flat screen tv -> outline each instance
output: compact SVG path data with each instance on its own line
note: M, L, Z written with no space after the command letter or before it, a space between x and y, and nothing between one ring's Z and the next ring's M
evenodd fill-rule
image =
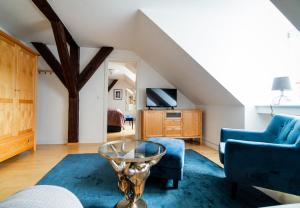
M158 88L146 88L146 106L150 108L153 107L177 107L177 89Z

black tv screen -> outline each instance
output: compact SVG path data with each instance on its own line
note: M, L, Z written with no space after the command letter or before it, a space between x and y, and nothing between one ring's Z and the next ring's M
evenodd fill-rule
M177 107L177 89L158 88L146 88L146 100L147 98L146 105L148 107Z

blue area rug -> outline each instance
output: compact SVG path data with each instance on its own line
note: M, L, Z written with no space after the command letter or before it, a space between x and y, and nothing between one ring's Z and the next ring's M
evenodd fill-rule
M143 197L147 203L149 208L202 208L220 208L224 207L228 208L243 207L257 207L275 205L279 204L261 192L251 187L240 186L236 200L230 199L230 184L224 178L224 174L223 169L205 157L191 150L186 150L185 164L184 169L184 179L181 181L177 190L166 190L161 188L161 181L154 179L148 179ZM108 161L97 154L72 154L67 156L60 162L44 177L38 183L39 185L44 184L63 186L75 194L86 208L112 208L119 201L123 199L123 195L117 190L117 178Z

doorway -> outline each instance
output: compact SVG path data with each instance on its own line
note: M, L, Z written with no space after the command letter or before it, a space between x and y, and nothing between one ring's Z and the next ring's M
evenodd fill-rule
M136 78L137 64L134 62L125 62L109 61L107 65L108 71L108 80L107 113L107 141L119 140L128 139L135 139L136 131L136 118L137 114L136 105L136 99L137 95L136 88Z

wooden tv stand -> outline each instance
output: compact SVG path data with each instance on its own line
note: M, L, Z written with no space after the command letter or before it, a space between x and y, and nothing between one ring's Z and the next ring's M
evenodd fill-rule
M141 110L141 116L142 138L145 139L151 137L164 137L185 138L198 138L200 146L202 143L202 110L196 109L189 109L183 110Z

